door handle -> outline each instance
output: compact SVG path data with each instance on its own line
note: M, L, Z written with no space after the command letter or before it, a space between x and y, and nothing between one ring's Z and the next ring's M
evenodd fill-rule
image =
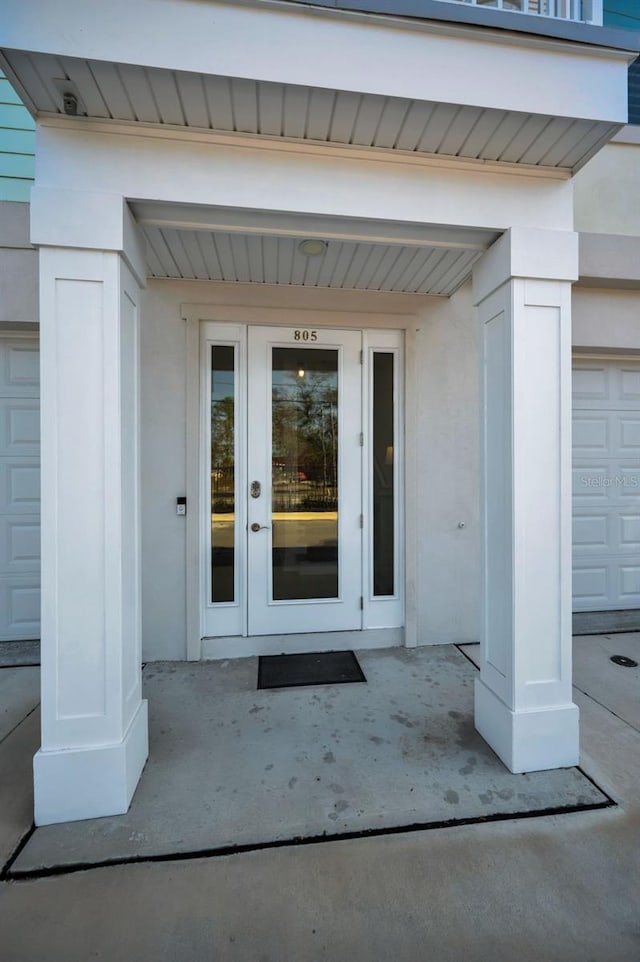
M269 526L261 525L259 523L255 522L250 525L251 532L257 532L261 530L267 530Z

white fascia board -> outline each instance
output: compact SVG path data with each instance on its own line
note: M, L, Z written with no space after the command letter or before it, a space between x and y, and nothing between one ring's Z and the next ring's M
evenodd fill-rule
M266 81L506 110L625 123L627 116L627 65L635 54L459 25L340 14L334 10L180 0L159 4L154 0L115 0L87 5L86 0L4 0L0 36L0 48Z
M397 164L357 154L345 157L337 150L331 155L289 145L287 151L239 142L207 143L172 138L162 139L134 133L101 133L55 126L39 126L37 186L77 192L79 202L84 192L118 194L130 201L155 201L191 205L387 221L397 224L438 224L500 232L513 225L570 230L573 224L573 183L567 179L501 173L481 167L457 169L454 165ZM52 214L48 225L53 231L57 222Z

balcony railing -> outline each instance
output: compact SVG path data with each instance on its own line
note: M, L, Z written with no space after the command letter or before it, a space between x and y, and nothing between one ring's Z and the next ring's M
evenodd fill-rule
M603 0L441 0L441 2L449 2L464 3L478 7L487 8L578 22L602 25L603 21Z

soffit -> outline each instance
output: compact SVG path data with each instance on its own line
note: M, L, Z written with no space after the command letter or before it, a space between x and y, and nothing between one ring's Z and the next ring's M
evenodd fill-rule
M323 255L308 257L299 250L300 238L263 234L202 230L179 229L142 224L141 230L146 241L149 271L152 277L192 279L353 290L451 295L470 275L472 266L483 253L476 248L472 249L361 242L329 239Z
M621 126L614 123L409 99L176 71L5 50L6 61L38 114L63 114L63 93L68 90L79 96L80 112L91 118L164 126L225 131L306 141L350 145L423 154L574 170L583 165Z

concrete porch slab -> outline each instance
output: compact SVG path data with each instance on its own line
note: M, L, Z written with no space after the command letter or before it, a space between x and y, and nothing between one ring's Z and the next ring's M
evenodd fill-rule
M128 814L121 816L38 828L12 867L13 876L50 869L255 846L299 838L309 838L605 804L607 798L576 769L517 775L510 774L472 727L474 668L454 646L416 649L391 649L358 653L368 684L256 691L257 659L195 664L155 663L144 668L144 687L150 710L150 757Z
M33 824L33 781L32 758L40 743L40 717L38 707L40 693L39 668L0 668L0 870L5 864Z
M9 735L12 730L40 703L40 669L36 667L0 669L0 742Z
M33 823L33 757L40 744L40 714L38 709L27 716L16 729L0 743L0 870L4 867Z
M640 632L574 638L573 653L573 683L582 692L617 715L640 732L640 668L624 668L611 662L610 657L617 654L631 658L640 664Z

